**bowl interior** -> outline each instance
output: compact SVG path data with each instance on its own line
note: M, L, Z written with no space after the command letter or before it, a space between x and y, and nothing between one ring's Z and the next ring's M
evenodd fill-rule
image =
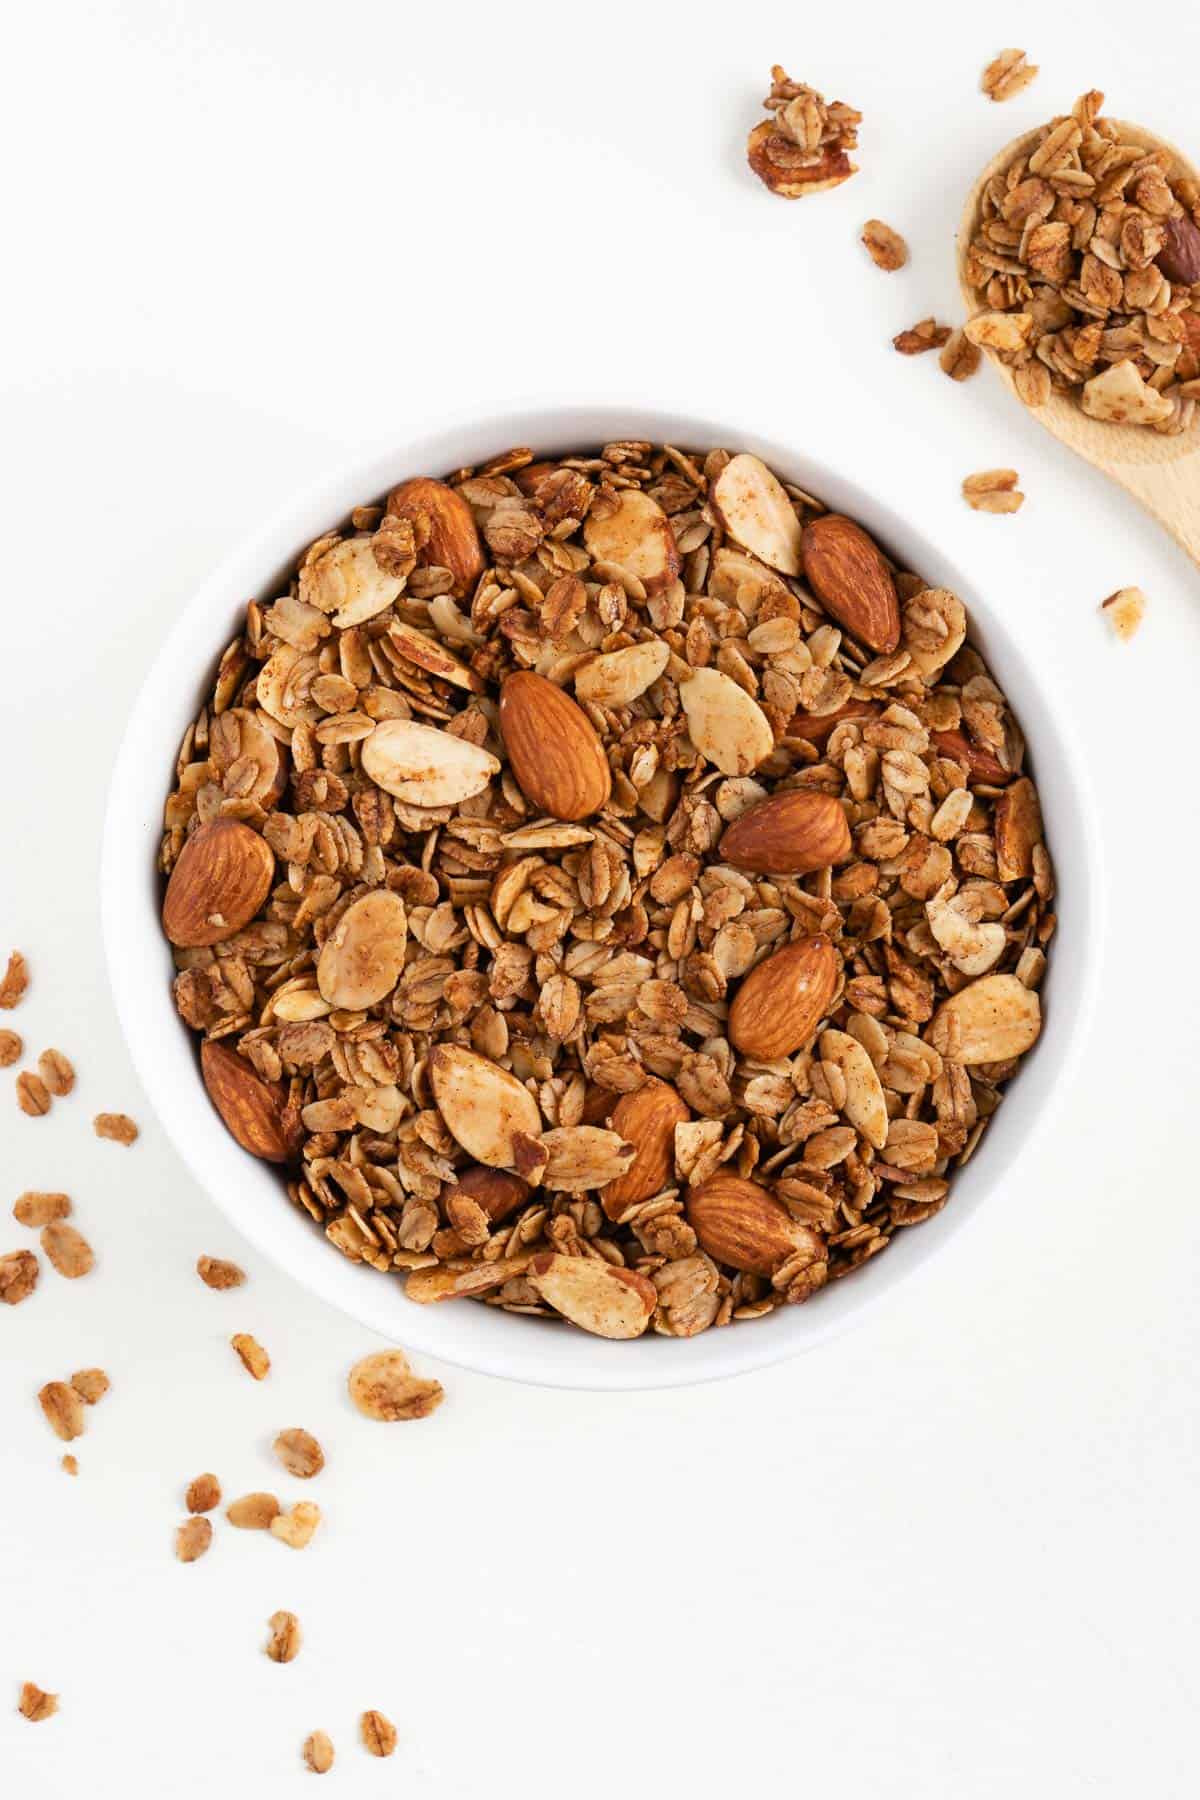
M110 975L121 1022L143 1084L165 1128L199 1182L248 1239L311 1291L385 1336L459 1365L510 1378L566 1387L628 1389L686 1384L763 1366L823 1341L881 1303L954 1237L1029 1150L1051 1086L1063 1079L1091 1003L1098 930L1095 834L1080 762L994 604L889 505L797 448L714 420L634 407L538 407L459 426L442 426L343 470L296 499L226 560L184 609L145 680L115 765L104 837L101 905ZM405 1299L401 1283L343 1258L286 1198L278 1172L243 1153L215 1115L200 1080L195 1042L171 1002L172 961L159 924L160 890L155 864L162 810L178 745L251 596L272 597L275 581L308 542L402 478L477 463L517 442L560 455L618 437L753 451L792 481L863 521L902 563L960 594L972 619L972 637L1014 706L1026 735L1060 878L1060 924L1044 987L1045 1023L1040 1040L1015 1078L978 1154L956 1179L952 1202L929 1223L897 1235L885 1254L804 1305L686 1341L650 1336L615 1344L558 1325L465 1302L421 1307Z

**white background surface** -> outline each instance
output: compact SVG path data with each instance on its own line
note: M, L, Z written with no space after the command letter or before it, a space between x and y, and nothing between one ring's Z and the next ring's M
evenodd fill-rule
M1200 27L1180 4L1138 30L1126 6L1006 7L999 32L1043 65L1035 86L1002 108L977 93L979 71L1002 42L984 14L945 5L835 7L827 23L793 4L522 6L77 3L10 24L0 150L8 179L0 332L4 531L0 939L28 951L36 987L9 1025L76 1058L78 1092L31 1122L0 1092L1 1218L23 1188L67 1188L99 1257L95 1275L70 1287L47 1269L34 1299L0 1318L0 1784L14 1799L296 1792L303 1736L319 1725L335 1738L337 1792L602 1796L782 1788L863 1800L1189 1794L1194 1780L1197 1178L1187 1122L1196 1105L1194 761L1200 574L1112 488L1057 449L985 373L964 387L890 351L890 335L930 312L956 320L951 241L966 175L1009 137L1099 84L1112 109L1200 151L1193 102ZM98 937L95 874L107 774L130 699L175 609L240 532L331 462L404 434L407 414L530 394L691 403L821 447L830 462L873 478L1004 603L1083 741L1102 808L1110 914L1104 999L1089 1053L1019 1191L998 1191L978 1224L888 1316L801 1361L732 1383L660 1396L569 1396L442 1370L449 1398L431 1422L383 1429L349 1410L344 1372L376 1342L307 1297L236 1240L146 1113L113 1019ZM858 178L799 207L772 200L744 170L741 147L774 61L865 112ZM190 1568L171 1557L183 1486L213 1468L230 1494L276 1483L269 1441L295 1423L325 1443L322 1534L305 1554L219 1524L212 1553ZM34 1396L41 1382L96 1362L114 1378L66 1477ZM957 495L965 472L1014 465L1029 499L1016 519L970 514ZM1110 644L1095 605L1127 582L1150 594L1148 622L1131 647ZM856 240L871 214L904 231L914 255L901 275L877 273ZM307 1633L299 1661L277 1668L260 1650L276 1607L295 1609ZM396 1720L401 1749L382 1765L357 1746L356 1715L370 1705ZM242 1260L250 1285L215 1296L191 1272L201 1251ZM59 1717L33 1727L12 1710L24 1677L63 1694ZM91 1114L123 1107L144 1124L131 1151L92 1138ZM254 1331L275 1359L266 1384L248 1381L226 1339ZM10 1220L0 1249L34 1241Z

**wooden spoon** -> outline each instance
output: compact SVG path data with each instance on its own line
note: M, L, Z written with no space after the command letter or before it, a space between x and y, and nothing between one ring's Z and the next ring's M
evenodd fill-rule
M1186 432L1170 437L1143 426L1119 425L1091 418L1082 411L1077 395L1054 392L1044 406L1030 409L1039 422L1066 446L1121 485L1170 531L1192 558L1200 565L1200 416ZM985 168L967 199L957 239L957 262L960 287L969 315L981 309L981 298L965 278L966 257L979 223L983 191L990 180L1036 146L1041 128L1014 139ZM1171 144L1136 125L1115 120L1122 139L1149 149L1167 149L1183 176L1200 181L1197 169ZM1013 369L992 357L1003 381L1016 396Z

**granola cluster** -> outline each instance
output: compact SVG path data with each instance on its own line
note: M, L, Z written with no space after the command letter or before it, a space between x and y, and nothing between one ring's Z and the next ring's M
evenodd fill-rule
M967 256L966 276L988 308L967 324L967 337L1013 369L1017 391L1030 406L1043 405L1054 391L1076 393L1085 412L1098 419L1149 426L1172 435L1191 427L1200 393L1200 187L1180 174L1169 151L1126 140L1119 123L1099 116L1104 95L1094 90L1081 96L1070 113L1043 126L1032 149L985 187L978 230Z
M282 1165L288 1194L346 1257L400 1277L418 1300L468 1294L518 1313L567 1317L606 1336L685 1335L762 1315L852 1270L942 1207L1040 1024L1038 991L1055 922L1051 868L1017 719L966 635L962 602L888 562L866 533L746 455L620 442L548 463L521 448L440 481L411 480L307 549L285 594L253 603L180 750L160 854L175 942L177 1010L198 1035L209 1094L242 1145ZM204 843L218 844L219 907L200 879Z
M762 104L772 117L759 123L750 133L746 151L752 169L772 192L793 199L840 185L858 170L847 153L856 147L862 114L839 100L828 104L814 88L791 80L780 65L772 67L772 87Z

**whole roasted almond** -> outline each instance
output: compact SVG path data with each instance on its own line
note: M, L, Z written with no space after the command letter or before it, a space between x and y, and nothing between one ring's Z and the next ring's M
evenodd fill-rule
M591 511L583 527L584 544L594 561L614 563L643 582L648 598L658 594L671 584L679 573L680 559L669 517L653 498L636 487L622 490L616 510L604 517Z
M774 738L769 722L756 701L727 675L713 668L699 668L679 683L679 696L687 718L689 736L698 753L729 777L750 774L774 750Z
M991 751L968 737L963 731L954 730L934 731L930 734L931 743L940 755L958 762L967 768L970 779L988 785L1004 785L1013 779L1012 771L1006 770Z
M841 961L830 939L821 933L802 938L777 951L755 967L743 978L729 1012L728 1038L743 1055L765 1062L789 1056L809 1042L822 1019L826 1016L837 988Z
M479 534L471 508L460 494L443 483L429 478L417 477L403 482L388 495L387 514L412 520L416 532L419 563L423 566L439 566L450 570L455 595L462 597L472 592L484 567L484 557Z
M840 514L821 515L806 525L801 538L804 575L826 611L860 641L879 654L891 654L899 643L901 624L898 596L890 569L872 538L855 522Z
M317 964L317 983L322 995L334 1008L364 1012L392 992L403 968L407 938L407 914L403 899L386 888L362 894L342 915L323 944Z
M850 855L851 837L844 809L836 797L811 789L789 789L760 801L738 817L724 831L717 850L722 860L751 873L802 874L829 867Z
M823 747L838 724L848 720L863 720L875 716L880 708L874 703L851 699L830 714L819 715L797 712L789 722L785 734L786 738L799 738Z
M206 1089L228 1130L240 1145L252 1155L273 1163L288 1163L298 1155L304 1136L298 1116L288 1104L286 1088L280 1083L265 1081L245 1058L220 1041L205 1041L201 1047L201 1070Z
M481 1164L473 1164L458 1172L456 1183L445 1191L446 1198L459 1194L475 1202L483 1211L491 1223L495 1224L507 1217L528 1199L531 1190L528 1182L515 1173Z
M578 1327L608 1339L632 1339L644 1333L658 1299L654 1284L646 1277L629 1269L616 1267L601 1259L543 1252L533 1257L525 1277L547 1303Z
M274 874L274 855L263 837L241 821L220 816L195 831L186 842L171 873L163 903L162 922L167 938L178 947L206 947L229 939L250 922L267 898Z
M1032 873L1034 848L1042 841L1043 835L1040 807L1035 786L1026 776L1011 784L994 804L994 826L998 878L1002 882L1027 880Z
M746 550L783 574L796 577L801 571L801 528L794 508L782 484L760 459L744 452L731 458L712 486L711 501L729 536Z
M795 1220L783 1204L759 1184L721 1170L689 1192L685 1211L702 1249L718 1263L769 1279L782 1264L799 1252L821 1248L821 1240L808 1227Z
M611 1112L610 1128L635 1148L635 1155L627 1170L604 1188L599 1198L610 1220L617 1220L629 1207L660 1192L671 1183L675 1125L689 1121L691 1113L672 1085L653 1077L631 1093L622 1095Z
M581 701L606 707L623 707L640 697L664 671L670 655L669 645L663 639L652 639L598 656L577 670L574 679L576 695Z
M501 767L497 759L468 740L436 728L405 719L387 719L378 723L360 747L362 769L378 787L409 805L429 807L456 805L482 792Z
M927 1029L927 1041L946 1059L966 1066L1005 1061L1023 1054L1034 1044L1041 1030L1040 998L1012 974L989 975L975 981L941 1005Z
M514 775L521 790L534 805L558 820L575 821L592 816L607 804L611 790L611 773L598 735L581 707L557 685L532 671L520 671L507 677L501 689L499 712L500 730Z
M477 1161L494 1167L511 1168L516 1161L515 1133L537 1138L541 1133L541 1119L536 1100L515 1076L494 1062L461 1045L435 1046L429 1060L429 1072L434 1098L445 1125L464 1150Z
M1186 287L1193 287L1200 283L1200 226L1185 214L1163 219L1164 244L1155 261L1162 274L1173 284Z

